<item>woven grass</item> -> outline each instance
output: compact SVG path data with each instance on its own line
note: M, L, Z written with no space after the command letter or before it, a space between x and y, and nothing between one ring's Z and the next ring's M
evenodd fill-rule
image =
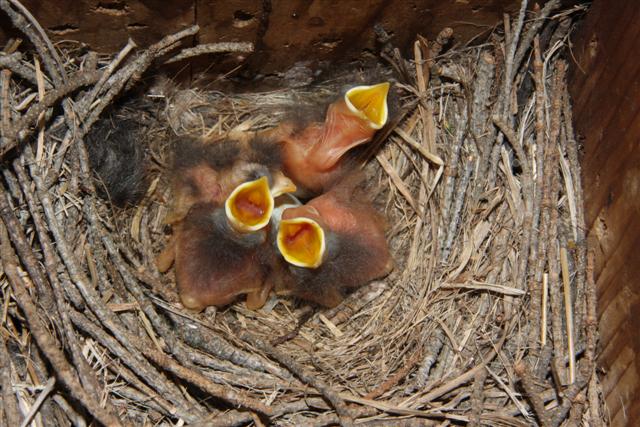
M567 92L568 36L583 7L559 11L559 2L551 0L543 9L525 13L526 4L480 44L443 49L453 34L446 28L435 41L417 39L412 57L404 58L387 43L381 57L395 73L400 94L399 120L385 130L385 144L366 166L373 197L389 220L388 238L397 266L388 277L360 288L335 309L321 310L287 297L272 297L261 311L248 311L241 301L219 310L191 313L178 304L173 274L158 274L153 261L168 239L163 220L171 196L168 183L170 142L177 134L216 137L274 126L295 105L329 97L339 83L330 81L310 87L240 95L178 86L165 80L137 93L142 110L123 110L146 124L139 142L146 150L146 194L138 205L120 210L98 196L83 139L121 93L136 89L140 76L178 53L179 40L198 31L193 27L138 52L130 44L114 59L75 49L55 50L35 26L18 25L33 18L3 1L0 6L24 32L37 52L20 52L19 42L8 45L1 57L3 178L0 187L0 249L3 267L0 380L4 425L85 425L91 421L106 425L428 425L602 425L603 411L594 361L597 338L593 262L586 247L578 146L571 123L571 101ZM247 44L218 46L218 50L248 50Z

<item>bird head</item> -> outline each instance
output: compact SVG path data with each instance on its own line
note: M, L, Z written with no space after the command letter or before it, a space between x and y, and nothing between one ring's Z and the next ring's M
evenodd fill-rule
M280 172L276 172L269 177L263 176L254 180L242 183L235 188L228 197L225 202L225 212L230 225L237 231L243 233L255 232L265 227L270 222L274 207L274 198L282 194L295 191L296 187L290 179ZM268 181L271 176L271 182Z
M350 111L355 115L366 121L371 128L376 130L380 129L386 124L388 117L388 111L387 98L390 86L389 82L382 83L369 86L357 86L352 88L347 91L344 97L345 102Z

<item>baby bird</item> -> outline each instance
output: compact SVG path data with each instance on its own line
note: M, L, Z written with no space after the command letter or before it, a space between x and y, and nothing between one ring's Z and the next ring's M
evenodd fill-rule
M181 221L177 223L172 242L159 257L159 268L166 271L174 262L177 286L182 304L188 309L199 310L211 305L222 306L232 302L239 294L247 294L247 306L251 309L256 309L264 305L270 289L264 289L264 282L271 263L271 251L267 242L268 228L274 207L274 198L283 193L296 190L283 175L276 180L265 175L258 179L240 184L231 193L221 206L211 201L199 201L195 203Z
M179 222L195 203L212 203L220 206L235 187L244 182L257 179L261 176L271 175L277 179L282 179L280 150L277 143L271 140L254 137L241 140L232 140L228 139L217 142L207 142L196 139L184 138L176 141L172 170L172 197L165 223L172 224Z
M328 192L311 200L305 205L284 209L277 231L276 244L281 257L279 268L273 270L268 280L268 287L275 287L276 293L293 295L326 307L336 307L343 299L347 290L361 286L372 280L386 275L393 269L393 263L384 234L385 223L382 217L361 194L354 194L359 179L350 177Z
M344 154L352 148L370 141L374 134L386 124L388 117L387 97L390 85L386 82L370 86L358 86L348 90L342 98L332 103L328 108L324 123L312 122L301 128L289 122L283 123L269 133L270 137L281 142L283 170L298 186L298 195L303 196L317 195L326 190L348 171L342 159Z

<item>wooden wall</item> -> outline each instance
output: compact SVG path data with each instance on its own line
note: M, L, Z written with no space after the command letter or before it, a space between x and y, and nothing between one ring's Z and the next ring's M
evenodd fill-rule
M576 128L584 142L583 168L587 219L591 246L597 253L597 275L601 340L600 365L605 372L603 387L613 426L632 425L640 416L640 350L640 138L640 0L595 1L575 42L573 52L577 61L572 78ZM247 65L250 73L283 72L299 61L321 62L348 59L374 47L373 23L379 22L394 35L394 45L408 49L417 32L432 39L445 25L454 27L457 42L463 42L501 22L503 12L515 10L520 0L415 0L398 2L353 0L109 0L22 0L49 33L54 41L71 40L87 43L91 48L107 54L121 49L129 36L143 46L197 22L202 28L195 42L253 41L258 51ZM0 40L10 31L7 22L0 19ZM225 62L227 70L213 70L224 72L235 65Z
M597 257L596 274L601 334L599 363L605 373L602 383L613 426L636 425L640 419L640 301L640 27L640 2L636 0L595 0L577 39L574 52L579 64L574 69L572 83L576 128L583 138L584 147L583 168L586 211L590 240Z
M488 33L496 23L501 22L503 12L513 12L519 4L519 0L411 0L394 2L386 0L111 0L21 0L48 32L54 41L69 40L82 41L98 52L113 53L123 47L129 37L142 46L155 42L163 36L197 23L202 27L197 40L202 43L225 41L249 41L255 43L258 51L247 65L253 73L272 73L286 70L299 61L318 63L325 61L346 60L374 47L373 23L381 23L387 31L393 34L393 43L400 48L409 48L417 33L433 39L446 25L454 28L455 40L462 43L482 32ZM238 64L225 64L224 73ZM8 30L3 24L0 29Z

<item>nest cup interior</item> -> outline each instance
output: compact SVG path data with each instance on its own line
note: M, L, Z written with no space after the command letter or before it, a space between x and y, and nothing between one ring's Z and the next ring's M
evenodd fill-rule
M559 2L547 2L530 24L512 25L506 43L501 32L493 32L497 42L443 51L434 43L394 67L407 72L406 82L398 87L402 115L379 153L365 168L367 193L389 222L387 237L397 266L389 276L353 291L340 307L316 313L311 305L293 298L274 296L261 310L248 310L242 302L195 314L179 306L173 274L159 274L154 260L172 238L164 222L171 199L169 165L174 137L208 137L212 145L239 131L270 128L286 118L293 105L315 106L320 95L338 97L345 82L362 86L371 81L348 69L339 80L267 92L224 93L161 83L124 115L145 125L139 141L153 153L141 203L118 210L93 192L82 146L92 138L59 144L76 131L58 107L39 124L37 81L31 57L14 58L23 66L4 74L3 97L8 97L12 114L35 119L16 131L21 137L3 171L0 202L3 315L0 354L4 379L19 378L22 383L2 395L18 408L37 408L45 423L83 425L83 417L103 424L166 425L215 422L219 425L325 425L361 423L397 425L410 421L528 425L538 420L552 426L584 419L586 425L605 418L594 364L597 335L594 279L586 267L586 241L577 139L571 126L571 103L566 85L566 41L572 26L562 24L584 9L557 10ZM111 84L95 87L101 76L76 65L93 63L127 87L153 63L132 55L107 60L76 50L61 53L69 84L83 85L89 90L56 90L59 100L95 108L74 111L78 123L91 124L105 104L114 104ZM274 205L266 177L238 187L225 203L227 218L243 232L266 226ZM311 265L323 254L319 230L306 223L285 225L283 253L295 253L297 261ZM377 126L387 121L387 111L376 107L381 95L359 88L350 93L347 101ZM148 51L148 58L175 53L180 40L194 40L195 26L162 40ZM521 29L548 34L533 45L531 37L512 33ZM46 386L51 378L60 378L66 386ZM48 76L45 89L48 93L58 79ZM431 75L425 75L425 58L433 62ZM499 67L513 64L512 77ZM503 56L523 51L521 59ZM507 48L510 42L527 44Z

